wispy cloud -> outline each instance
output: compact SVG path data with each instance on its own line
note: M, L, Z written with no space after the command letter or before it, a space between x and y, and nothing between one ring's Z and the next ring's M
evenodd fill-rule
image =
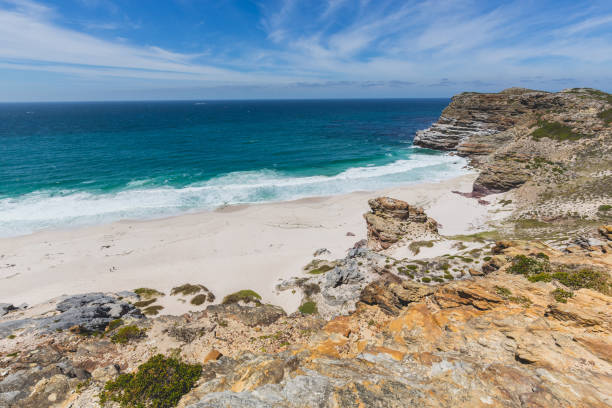
M355 89L363 92L394 89L413 90L426 94L432 90L449 93L462 88L493 89L502 85L530 81L545 84L592 81L612 85L612 7L606 2L593 1L589 7L579 7L570 2L545 1L530 3L516 1L495 5L467 0L425 0L421 1L385 0L326 0L318 3L293 0L272 0L258 6L257 13L248 15L256 29L237 41L208 41L187 50L182 42L144 40L148 27L140 24L130 25L131 17L111 0L79 0L86 8L107 10L110 19L70 18L77 24L65 24L61 10L42 2L31 0L0 0L0 69L34 72L42 71L70 76L106 78L111 86L116 78L139 79L145 81L164 81L168 84L206 83L213 87L230 86L299 89ZM131 38L126 28L138 29L140 34ZM216 32L226 34L241 27L228 27ZM107 34L120 29L122 39ZM198 36L194 35L190 42L198 43Z

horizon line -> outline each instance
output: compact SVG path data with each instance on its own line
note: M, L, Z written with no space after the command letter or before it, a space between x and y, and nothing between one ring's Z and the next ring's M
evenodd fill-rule
M229 102L266 101L334 101L385 100L433 100L450 99L454 96L436 97L368 97L322 98L321 97L315 98L247 98L225 99L135 99L115 100L111 99L105 100L68 100L64 101L58 100L44 100L22 101L4 101L0 100L0 104L17 104L40 103L58 104L65 103L121 103L152 102Z

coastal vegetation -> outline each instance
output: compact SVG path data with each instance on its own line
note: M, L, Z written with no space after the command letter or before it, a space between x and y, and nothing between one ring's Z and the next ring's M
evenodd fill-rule
M190 303L194 305L201 305L206 302L208 298L207 295L203 294L199 294L197 295L191 299Z
M568 141L566 140L575 141L587 137L585 135L574 132L571 127L557 122L551 122L544 120L538 120L538 128L532 132L532 139L539 140L543 138L547 138L558 141Z
M317 312L317 307L316 303L312 301L308 301L303 304L299 307L299 311L304 314L316 314Z
M116 320L112 320L108 325L106 329L107 331L111 331L116 329L124 324L124 321L121 319L114 319Z
M148 316L158 315L159 313L164 307L160 305L152 305L142 309L142 313Z
M414 241L409 244L409 248L413 253L414 255L418 255L420 252L421 248L425 247L430 248L434 245L433 241Z
M186 296L198 293L202 291L208 292L208 290L205 286L198 284L185 284L180 286L172 288L170 294L173 295L181 295Z
M141 287L141 288L134 289L134 293L136 293L140 298L145 299L149 299L161 296L165 296L165 294L155 289Z
M100 404L104 406L108 401L117 403L123 408L170 408L176 406L182 396L191 390L202 373L202 366L198 364L187 364L177 358L167 357L159 354L152 357L145 363L139 366L136 373L126 374L121 374L114 380L107 382L99 396Z
M240 303L238 302L249 303L253 303L257 305L261 304L262 297L257 293L252 290L248 289L246 290L242 290L238 291L224 297L222 304L226 305L227 304Z
M582 268L574 270L566 266L556 266L554 271L546 254L537 254L535 257L523 255L518 255L513 258L512 264L508 270L511 273L524 275L531 282L550 282L555 281L570 289L576 290L586 288L594 290L608 295L612 294L612 285L609 274L605 271L597 270L593 268Z
M138 328L138 327L133 325L129 325L121 328L111 337L111 342L119 344L125 344L133 340L143 338L147 330Z

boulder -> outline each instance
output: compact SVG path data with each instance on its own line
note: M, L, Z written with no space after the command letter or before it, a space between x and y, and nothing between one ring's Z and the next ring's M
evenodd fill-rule
M437 235L437 222L427 216L422 208L413 206L404 201L386 197L380 197L368 201L371 211L363 215L367 222L368 242L368 248L376 251L387 249L392 245L407 236L413 239L426 236Z
M11 304L5 303L0 303L0 317L1 317L7 314L11 311L18 309Z

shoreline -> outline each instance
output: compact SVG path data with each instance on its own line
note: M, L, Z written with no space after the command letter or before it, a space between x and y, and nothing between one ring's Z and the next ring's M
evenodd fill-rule
M454 235L472 233L482 229L494 218L495 204L484 206L473 199L456 194L452 190L470 191L477 172L439 182L414 184L375 191L363 191L333 196L304 198L291 201L233 205L212 210L146 220L122 220L107 224L60 230L40 231L27 235L0 239L0 302L37 304L59 296L90 292L113 292L144 287L156 289L167 294L158 301L163 307L162 314L180 314L205 308L208 304L193 306L169 295L171 288L187 283L204 285L214 293L219 303L225 295L244 289L253 289L262 296L264 302L279 305L289 313L296 311L301 297L288 291L279 293L274 288L279 280L301 275L303 266L313 259L312 253L320 248L328 248L331 258L342 258L354 243L366 237L366 226L362 216L368 209L367 199L385 195L424 207L429 216L441 223L441 235ZM463 217L455 217L460 211Z

